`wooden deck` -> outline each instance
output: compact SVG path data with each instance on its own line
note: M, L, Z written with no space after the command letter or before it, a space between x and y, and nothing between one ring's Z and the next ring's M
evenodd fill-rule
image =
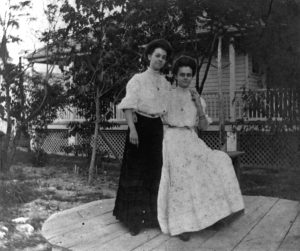
M114 204L114 199L96 201L52 215L44 224L42 228L42 232L45 238L52 244L72 250L89 251L95 250L99 251L144 250L166 250L170 251L207 250L251 250L256 251L277 250L286 251L295 250L300 251L300 202L260 196L244 196L246 207L245 213L236 216L226 220L224 224L194 233L188 242L184 242L175 237L171 237L161 233L159 229L146 229L138 235L133 237L128 232L112 215L112 211Z

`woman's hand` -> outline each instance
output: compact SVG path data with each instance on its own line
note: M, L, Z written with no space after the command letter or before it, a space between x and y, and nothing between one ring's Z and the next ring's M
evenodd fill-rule
M136 120L137 122L137 117L135 113L132 109L127 109L123 112L125 112L125 117L127 121L129 128L129 139L130 143L131 143L138 146L139 143L138 136L135 125Z
M201 102L200 97L197 91L193 90L190 90L192 98L192 99L195 103L198 110L199 109L202 114L203 112L203 110Z
M136 129L132 129L131 127L129 135L129 139L130 143L131 143L138 146L139 143L138 136Z

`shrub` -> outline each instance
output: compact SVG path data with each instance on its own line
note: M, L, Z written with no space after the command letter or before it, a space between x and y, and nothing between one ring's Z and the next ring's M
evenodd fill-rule
M35 186L36 185L31 182L20 182L16 180L9 180L3 181L3 179L0 183L0 205L7 206L15 205L20 203L24 203L28 202L32 200L37 196L37 191L35 190Z
M32 158L32 165L37 167L37 166L41 167L46 165L45 164L47 163L47 153L42 149L38 149L33 153Z

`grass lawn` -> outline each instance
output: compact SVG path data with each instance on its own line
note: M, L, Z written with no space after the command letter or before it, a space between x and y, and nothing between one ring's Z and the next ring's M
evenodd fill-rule
M101 199L114 197L117 189L120 169L120 164L114 161L105 162L98 170L96 179L91 186L87 185L88 161L81 157L74 157L51 155L47 156L47 165L43 167L33 167L30 161L31 157L29 153L18 152L17 158L10 174L0 176L0 232L3 227L7 229L5 236L0 238L0 250L28 250L33 251L52 250L53 247L43 238L40 232L43 222L52 214L56 212L77 206L83 203ZM247 168L249 169L244 170L241 179L241 188L244 195L260 195L284 198L292 200L300 200L300 170L283 170L279 171ZM11 221L18 217L27 217L27 223L34 227L34 232L29 235L23 233L17 230L17 224ZM75 172L75 164L79 167L79 171Z
M244 195L260 195L273 197L277 197L286 199L300 201L300 166L298 170L294 169L293 170L285 169L279 170L257 169L253 169L249 168L243 172L241 179L241 188Z

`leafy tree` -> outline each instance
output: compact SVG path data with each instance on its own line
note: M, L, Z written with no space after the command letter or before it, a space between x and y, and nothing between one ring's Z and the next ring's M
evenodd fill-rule
M299 0L271 0L267 1L261 0L212 0L208 1L188 0L155 0L151 1L145 0L134 0L126 2L126 18L131 24L133 36L143 43L145 43L153 38L164 37L172 43L175 49L175 53L190 53L198 59L198 73L206 61L205 73L201 81L197 73L196 89L201 93L208 73L212 58L216 54L217 46L217 38L221 35L223 42L223 49L227 49L232 35L236 37L235 46L238 50L251 53L264 69L267 76L267 82L270 87L283 85L295 86L299 81L299 35L299 14Z
M29 15L28 12L31 2L29 1L22 1L15 5L9 0L7 0L7 8L4 13L0 18L0 24L2 29L1 36L0 56L1 62L0 74L3 78L0 94L0 114L1 118L7 122L7 128L4 142L2 145L1 154L3 166L1 168L4 172L8 171L13 160L17 144L22 134L27 135L29 126L43 126L48 122L53 120L56 115L56 108L60 108L59 98L63 91L57 84L50 86L49 81L51 71L47 71L46 76L29 76L26 71L30 65L23 65L21 58L18 65L11 63L7 47L8 43L21 42L21 38L13 35L13 28L18 28L19 24L19 16Z
M261 0L212 0L208 1L188 0L156 0L152 1L140 0L126 2L126 19L132 22L133 33L140 41L144 41L159 37L166 37L173 45L176 53L190 54L197 58L198 64L196 79L196 89L201 95L211 64L212 58L216 54L219 38L222 38L222 50L226 51L230 42L231 37L235 37L235 46L237 50L249 53L263 66L267 79L268 87L281 86L297 86L299 82L299 68L300 64L299 49L299 38L300 34L299 23L299 1L293 0L271 0L267 1ZM220 135L221 146L225 139L223 131L222 118L220 118ZM199 73L205 62L206 64L203 77L200 79Z
M262 71L266 74L266 83L269 88L276 87L292 87L294 88L299 86L300 74L299 70L300 64L299 43L300 35L300 31L299 27L300 23L300 2L296 0L282 0L261 1L256 0L253 3L251 11L257 21L253 27L249 27L246 34L241 41L242 47L249 52L262 67Z
M11 136L12 132L13 122L11 114L12 106L14 101L11 96L12 90L17 88L22 85L21 71L19 71L18 66L11 63L10 62L9 54L7 48L7 44L16 42L20 41L20 38L10 33L11 29L18 28L19 24L19 16L24 9L28 8L30 1L25 1L20 3L16 5L11 4L11 1L8 0L5 6L6 8L0 17L1 33L1 40L0 53L1 63L0 74L3 78L3 82L1 88L1 103L5 102L5 106L1 105L1 116L3 119L6 115L7 126L7 130L6 135L4 139L3 148L1 151L2 158L4 165L2 168L7 171L9 166L8 151L10 144ZM24 96L20 96L20 103L24 103Z
M297 4L295 0L264 1L260 0L213 0L209 1L185 0L133 0L129 1L121 0L108 1L104 0L77 0L74 7L65 1L61 9L61 13L67 26L52 35L58 39L54 46L64 48L68 54L66 62L73 62L70 72L73 79L70 83L70 92L73 96L72 104L79 108L80 113L86 117L88 121L93 123L94 139L101 133L100 124L106 121L110 114L105 108L105 103L118 100L132 72L141 69L139 62L141 58L140 47L155 38L163 37L169 40L174 47L176 55L184 52L195 56L198 61L198 73L206 61L205 73L201 81L197 73L197 90L201 93L207 76L212 59L216 52L217 46L217 37L223 37L223 47L227 48L231 36L236 35L235 45L238 50L249 51L260 58L265 64L267 69L274 63L272 69L267 71L270 81L278 72L275 62L276 57L272 57L272 51L266 49L269 45L271 40L276 42L278 53L283 48L280 39L274 40L270 34L282 36L284 29L277 27L283 27L287 21L290 35L297 29L291 20L297 20L298 16ZM91 183L96 153L96 140L94 140L93 152L90 165L89 180ZM288 55L285 59L287 63L285 70L292 63ZM286 14L290 13L294 8L294 12L289 23ZM291 56L296 49L294 38L292 44ZM264 37L260 46L256 46L259 39ZM298 76L294 71L295 79ZM280 19L280 24L275 22ZM282 9L286 10L281 13Z
M125 89L125 84L132 73L138 70L138 60L140 56L138 49L133 42L132 37L128 36L128 32L125 26L122 11L114 11L115 7L122 6L122 1L116 1L92 0L88 1L78 0L75 6L70 5L66 0L62 6L61 13L67 27L59 30L55 36L59 38L60 44L64 43L64 49L70 51L68 59L73 64L69 71L72 80L69 83L71 99L71 104L79 109L79 114L85 116L86 120L89 125L89 131L93 130L93 147L89 170L89 183L93 181L97 144L97 139L99 134L105 138L101 131L101 126L107 126L106 120L111 116L107 106L110 102L114 102L118 99L120 92Z

